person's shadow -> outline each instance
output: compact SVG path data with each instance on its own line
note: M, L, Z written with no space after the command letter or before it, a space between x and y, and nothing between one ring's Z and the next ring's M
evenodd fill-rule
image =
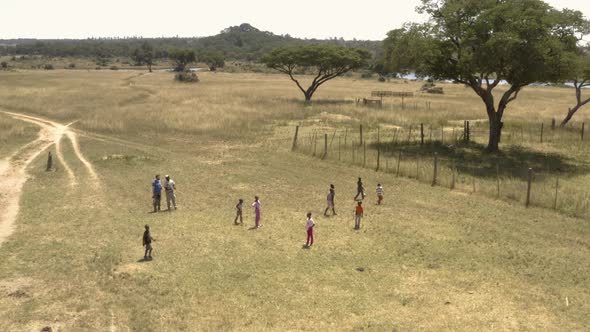
M149 258L148 256L148 258L144 257L145 258L142 258L137 261L138 263L142 263L149 262L153 260L153 258Z

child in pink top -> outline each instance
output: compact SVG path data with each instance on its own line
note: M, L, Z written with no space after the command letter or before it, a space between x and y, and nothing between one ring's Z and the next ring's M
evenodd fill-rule
M314 242L313 229L315 225L315 224L312 218L312 213L308 211L307 215L306 228L307 232L307 236L306 247L310 247L312 246Z
M257 228L261 227L260 218L261 220L261 204L258 196L255 196L255 200L252 206L255 210L255 227Z

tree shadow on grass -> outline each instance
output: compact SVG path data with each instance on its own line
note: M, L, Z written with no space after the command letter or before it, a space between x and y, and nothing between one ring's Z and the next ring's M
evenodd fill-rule
M535 174L570 176L582 175L590 172L590 165L579 163L563 154L542 152L519 146L510 146L502 148L499 153L486 153L484 145L474 143L451 145L442 144L438 142L430 142L423 145L417 144L402 144L380 143L371 144L372 149L379 149L389 156L397 157L400 150L402 151L402 159L409 160L419 158L434 158L434 154L437 153L441 165L450 167L453 161L457 170L461 172L484 178L494 178L498 175L505 177L512 177L524 179L528 178L528 169L532 168Z

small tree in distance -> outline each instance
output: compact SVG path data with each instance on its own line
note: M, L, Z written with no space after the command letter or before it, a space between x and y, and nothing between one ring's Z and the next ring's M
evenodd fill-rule
M362 68L368 66L368 62L372 55L368 50L355 48L347 48L334 45L309 45L305 46L292 46L279 48L274 50L264 57L261 61L269 67L289 75L290 79L294 82L304 95L306 102L311 101L312 97L319 87L327 81L342 75L352 70ZM313 71L314 78L308 88L304 88L298 79L295 78L295 72L309 72Z
M195 51L187 49L174 49L169 52L169 57L175 62L175 66L174 70L180 72L184 71L187 65L192 62L196 61Z
M145 64L148 68L149 72L152 72L152 68L154 57L154 51L152 46L148 42L144 42L141 46L135 49L132 54L132 58L136 65L140 66Z

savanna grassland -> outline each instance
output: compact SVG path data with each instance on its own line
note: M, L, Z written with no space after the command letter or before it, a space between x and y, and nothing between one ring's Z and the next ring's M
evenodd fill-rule
M418 91L420 82L379 82L351 76L330 81L318 91L313 104L307 107L293 84L283 75L200 73L201 83L190 85L175 83L170 73L161 72L56 70L0 72L0 110L38 117L69 125L77 133L81 151L99 176L96 182L70 142L64 141L60 149L75 178L75 185L58 161L56 172L45 172L45 155L31 163L13 233L0 247L0 331L38 331L47 325L58 331L330 330L404 331L411 330L590 330L590 224L585 214L533 206L527 209L518 201L477 194L489 176L485 166L471 176L477 180L477 192L428 183L429 170L423 171L422 181L409 179L413 160L403 165L408 172L375 172L374 161L352 163L352 147L338 159L332 142L327 160L311 156L310 134L331 136L356 140L359 123L364 125L370 149L383 141L393 142L383 150L424 156L437 152L449 160L458 155L476 169L479 162L506 160L505 169L534 166L553 176L559 171L563 181L577 187L573 199L583 205L590 181L587 165L590 142L576 139L580 122L590 122L590 114L582 109L570 131L549 131L545 143L538 142L533 134L541 124L564 115L574 96L571 89L542 87L525 89L506 114L506 129L514 135L502 146L504 155L490 157L481 152L485 134L483 105L471 91L459 85L443 84L445 95L422 95L405 101L414 108L402 110L399 100L387 100L382 110L355 106L354 99L369 96L372 90ZM35 125L0 113L2 159L35 137ZM177 184L178 211L151 214L150 182L155 174L171 174ZM448 141L436 143L436 135L422 150L413 140L392 140L394 130L420 124L446 132ZM362 230L352 230L356 177L362 176L368 192ZM474 144L455 147L452 129L462 128L462 120L474 121ZM142 262L141 236L144 224L150 224L154 239L154 261ZM315 213L316 243L312 249L302 249L305 238L305 212ZM322 217L329 183L336 184L336 216ZM262 228L253 230L253 211L248 207L256 194L262 201ZM234 208L238 198L245 198L245 225L233 226ZM385 185L385 205L374 206L374 186L379 182ZM295 124L301 126L300 152L290 152ZM502 179L521 178L505 173ZM324 148L320 140L316 155ZM421 107L430 101L430 111Z

